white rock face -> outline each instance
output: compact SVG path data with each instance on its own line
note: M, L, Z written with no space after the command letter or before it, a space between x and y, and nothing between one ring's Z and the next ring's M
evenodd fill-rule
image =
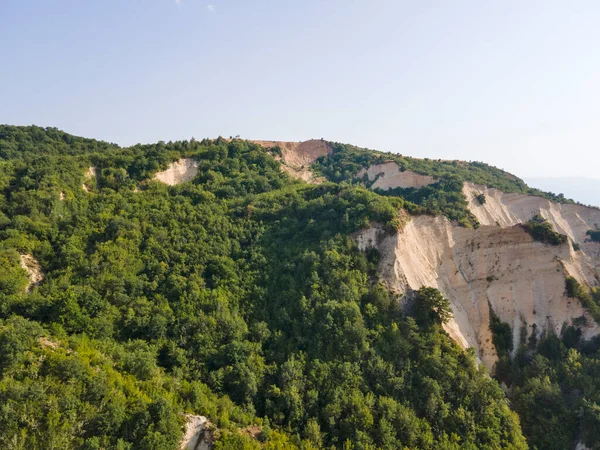
M176 185L190 181L195 178L198 172L198 162L189 158L184 158L170 164L166 170L155 174L154 178L168 185Z
M385 190L398 187L403 188L415 188L419 189L426 186L436 183L436 180L430 176L418 174L409 170L401 171L397 163L392 161L389 161L384 163L371 166L367 169L363 169L357 173L357 178L362 178L366 174L370 181L376 180L370 189L375 189L379 188Z
M571 204L558 204L544 198L514 193L509 194L495 189L467 182L464 186L463 191L469 202L470 209L482 225L498 225L504 227L510 226L520 223L525 223L538 213L552 223L556 231L566 235L572 240L577 243L583 244L588 230L600 227L600 209ZM476 198L480 194L484 194L486 201L482 206Z
M212 449L212 436L208 428L210 424L209 420L203 416L187 415L186 432L181 442L180 447L181 450L208 450Z
M584 310L578 300L567 298L565 294L565 277L567 273L582 282L591 281L595 273L594 267L597 261L581 252L576 252L567 244L556 247L537 242L520 226L482 226L476 230L455 226L443 217L417 216L407 223L402 231L390 235L375 226L356 235L360 248L375 246L380 250L379 276L393 290L400 293L426 286L436 287L451 301L455 319L446 325L446 331L463 347L474 347L482 361L491 371L497 359L489 327L490 305L499 319L512 325L515 348L519 343L521 327L527 327L527 336L531 335L535 323L538 334L550 328L559 333L564 323L570 324L574 318L586 316L588 325L582 329L585 339L599 333L598 326Z

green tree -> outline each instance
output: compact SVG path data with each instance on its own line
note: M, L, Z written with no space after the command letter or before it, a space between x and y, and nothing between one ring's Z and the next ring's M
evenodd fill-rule
M417 320L426 325L434 323L444 324L453 318L452 309L450 303L437 289L429 287L422 287L417 291L415 301L415 316Z

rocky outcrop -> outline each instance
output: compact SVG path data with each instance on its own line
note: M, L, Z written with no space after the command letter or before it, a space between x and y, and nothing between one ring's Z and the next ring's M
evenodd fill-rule
M187 182L192 180L198 175L198 162L189 158L184 158L170 164L166 170L156 173L154 177L157 180L171 186Z
M437 182L432 176L423 175L407 170L402 171L396 162L392 161L388 161L381 164L372 165L367 169L363 169L356 174L357 178L363 178L366 174L370 182L375 182L371 185L371 189L375 189L379 188L383 190L387 190L395 188L414 188L419 189Z
M310 167L319 157L328 155L333 151L327 142L322 140L311 140L303 142L260 141L250 141L268 149L278 147L282 150L280 160L283 164L282 169L295 178L298 178L310 183L319 183L323 181L321 178L315 176Z
M213 446L213 441L210 422L205 416L190 415L186 415L187 422L185 434L180 445L180 450L210 450Z
M455 319L446 325L446 331L463 347L474 347L482 361L492 370L497 358L489 326L491 306L501 321L512 324L515 349L518 343L524 326L527 336L551 329L558 333L564 323L571 324L573 319L584 316L588 324L582 328L585 339L598 334L598 326L586 312L578 300L567 298L565 294L565 276L570 275L585 283L596 277L595 267L598 261L582 252L577 252L568 244L556 247L536 242L520 225L494 226L482 226L476 230L455 226L444 217L418 216L408 222L401 231L391 234L376 226L359 233L356 238L361 248L376 247L380 253L379 273L382 280L394 291L402 293L425 286L436 287L451 301Z

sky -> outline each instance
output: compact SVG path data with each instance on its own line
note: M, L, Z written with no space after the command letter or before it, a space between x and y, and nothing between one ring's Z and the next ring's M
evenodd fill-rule
M485 161L523 177L584 177L600 179L600 2L596 0L468 0L101 0L0 0L0 124L55 126L70 133L125 145L182 139L239 135L243 138L293 141L320 138L419 157Z

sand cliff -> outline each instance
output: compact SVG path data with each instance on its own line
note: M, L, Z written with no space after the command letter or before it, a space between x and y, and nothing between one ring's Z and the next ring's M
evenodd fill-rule
M436 287L451 301L455 318L445 327L449 334L462 346L474 347L482 361L491 369L497 359L489 327L490 305L498 317L512 326L515 348L519 343L521 328L526 327L526 336L552 329L559 334L564 323L569 324L578 317L585 316L588 324L582 328L585 339L599 333L598 326L576 299L567 298L565 292L565 277L569 275L588 285L597 284L597 270L600 260L600 244L585 242L585 232L600 220L600 211L576 205L559 205L541 198L514 194L506 194L466 183L464 192L470 200L472 210L483 225L475 230L454 225L444 217L421 216L413 217L400 232L390 234L375 226L356 235L360 248L375 246L380 252L379 276L393 290L401 293L424 286ZM575 251L569 243L559 246L553 246L534 241L519 223L529 221L534 214L541 214L554 224L557 230L570 236L573 241L581 244L581 251ZM483 192L489 197L484 205L474 204L476 195Z

